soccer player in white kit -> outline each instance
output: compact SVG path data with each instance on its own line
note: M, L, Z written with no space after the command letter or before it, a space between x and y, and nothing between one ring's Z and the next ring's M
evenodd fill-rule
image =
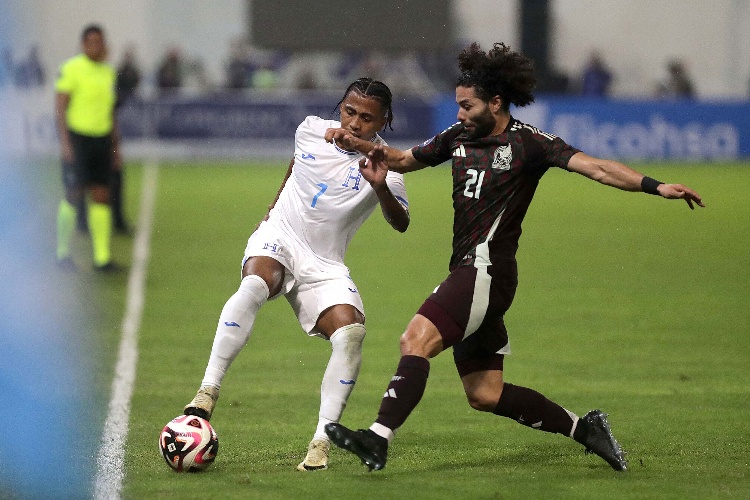
M402 174L377 169L360 153L346 150L325 140L324 135L328 128L343 128L358 138L386 145L377 133L392 123L391 92L384 83L361 77L348 87L339 105L340 122L309 116L299 125L295 137L295 153L279 192L266 217L248 240L242 264L242 278L238 291L227 301L220 315L210 357L200 389L195 397L184 409L184 413L210 419L217 399L222 380L232 362L249 339L257 312L266 301L284 295L292 307L303 329L308 335L320 337L331 341L332 353L322 380L319 421L304 460L296 467L303 471L327 469L330 441L323 428L326 424L339 421L358 376L361 362L361 347L366 332L362 300L343 260L348 245L355 233L379 204L384 217L394 229L404 233L409 224L408 202ZM375 155L382 154L382 149L376 148Z

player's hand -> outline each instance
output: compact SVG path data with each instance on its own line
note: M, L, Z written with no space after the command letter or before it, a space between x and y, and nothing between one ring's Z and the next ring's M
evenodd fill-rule
M74 155L72 147L68 140L62 140L60 146L61 144L61 158L64 162L69 163L74 163Z
M694 203L701 207L705 207L705 206L699 194L686 186L679 184L660 184L657 189L662 197L669 199L684 199L690 208L690 209L694 209Z
M330 128L326 130L324 137L327 142L337 144L345 149L349 150L353 150L354 146L353 142L356 138L348 131L342 128Z
M377 189L386 185L386 176L388 172L388 166L385 160L385 152L382 146L376 145L366 158L362 158L359 163L359 167L363 177L371 184L373 188Z

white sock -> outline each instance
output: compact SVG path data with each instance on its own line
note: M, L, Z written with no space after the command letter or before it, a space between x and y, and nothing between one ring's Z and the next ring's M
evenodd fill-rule
M579 420L579 417L575 414L565 409L565 410L570 416L573 421L573 423L569 436L570 438L574 438L574 434Z
M263 279L255 275L247 275L242 281L237 292L229 298L221 312L209 360L201 386L212 386L217 388L221 387L221 382L229 367L249 339L257 312L267 300L269 295L269 288Z
M377 435L386 439L390 445L395 436L395 431L388 428L376 422L371 425L369 429Z
M366 333L364 325L356 323L337 329L331 336L332 353L325 371L321 386L321 401L318 425L314 437L316 439L328 439L323 427L328 423L339 421L355 384L361 365L361 346Z

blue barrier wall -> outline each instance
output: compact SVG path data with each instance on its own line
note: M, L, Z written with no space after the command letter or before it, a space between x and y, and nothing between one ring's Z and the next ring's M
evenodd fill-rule
M701 160L736 159L750 157L750 102L716 103L688 101L627 101L566 97L542 97L526 108L514 108L510 111L516 118L556 135L592 156L636 160L659 160L664 159ZM436 106L434 130L439 131L456 121L457 106L453 97L445 97Z
M216 96L191 99L167 97L149 101L133 100L127 102L119 111L121 133L126 138L183 139L287 139L292 141L297 127L307 116L314 115L329 119L339 119L337 105L341 96L304 93L291 93L287 95L276 95L249 97L233 96ZM384 131L381 135L387 140L398 140L429 137L432 133L434 104L418 99L397 100L392 105L394 114L393 129Z
M750 102L735 103L682 101L628 101L566 97L541 97L531 106L511 110L514 116L545 131L558 135L572 145L593 156L631 160L660 160L667 159L699 161L750 158ZM131 100L120 111L121 129L125 138L173 139L292 140L297 126L308 114L337 119L336 105L339 97L328 94L290 93L285 95L184 98L163 98L147 101ZM451 94L430 103L416 98L394 101L394 130L382 133L385 140L419 143L437 133L456 121L457 107Z

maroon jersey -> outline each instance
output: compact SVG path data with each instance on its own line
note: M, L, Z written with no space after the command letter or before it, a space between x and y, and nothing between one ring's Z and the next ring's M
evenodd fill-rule
M414 159L432 167L452 158L454 223L453 228L453 252L450 263L450 271L462 265L487 266L489 273L516 280L515 256L521 231L521 224L542 175L552 166L566 169L569 159L579 151L555 136L511 118L507 128L499 135L473 139L466 134L462 125L457 123L423 144L412 148Z

